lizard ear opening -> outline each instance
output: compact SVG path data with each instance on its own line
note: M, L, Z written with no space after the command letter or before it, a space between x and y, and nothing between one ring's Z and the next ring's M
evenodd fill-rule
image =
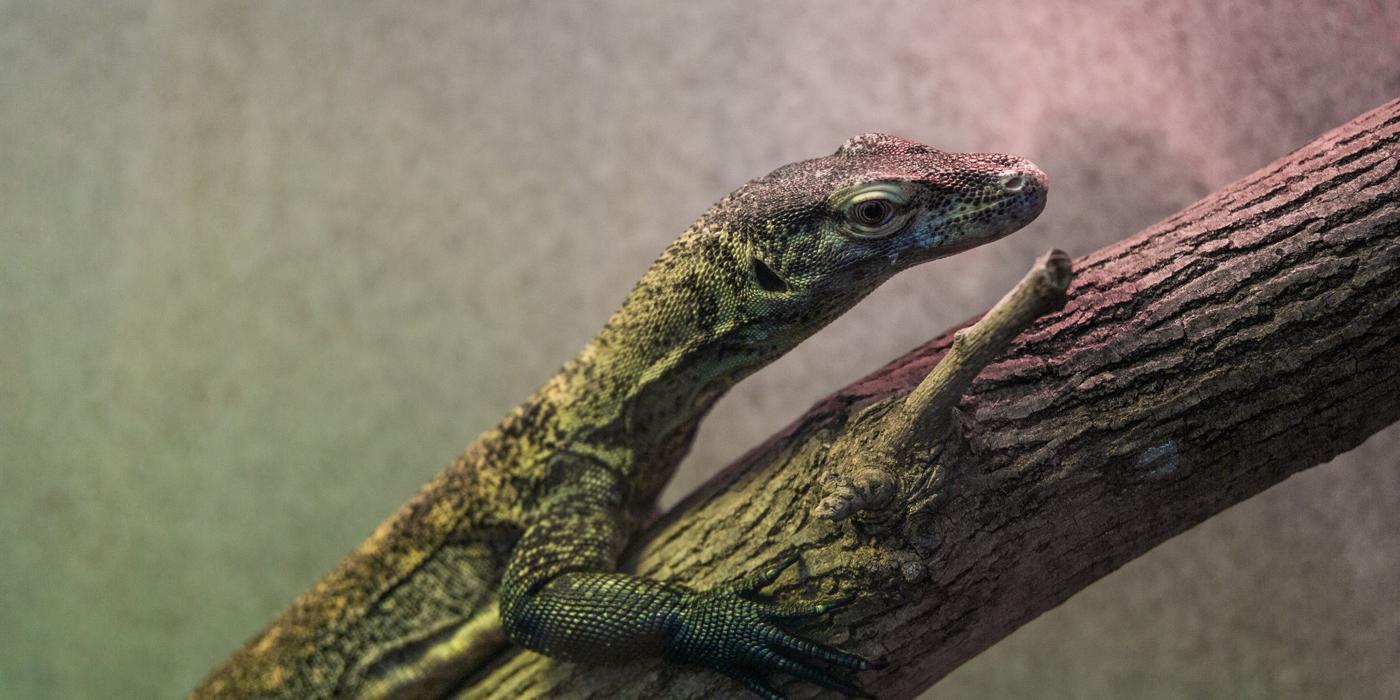
M789 285L779 274L757 257L752 257L751 261L754 277L759 286L768 292L781 293L789 291Z

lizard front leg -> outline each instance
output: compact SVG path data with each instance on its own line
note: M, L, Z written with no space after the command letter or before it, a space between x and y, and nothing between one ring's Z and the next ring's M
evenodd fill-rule
M622 506L618 481L604 465L591 465L576 472L570 482L553 488L516 548L502 582L501 611L504 628L512 641L550 656L590 663L612 663L642 656L659 656L674 662L705 666L726 674L767 700L783 697L768 685L767 678L772 672L782 672L852 696L868 697L860 688L829 673L831 667L860 670L874 666L866 659L787 632L778 623L825 614L846 601L784 604L757 599L756 594L796 560L783 561L728 585L702 590L615 572L616 561L635 527Z

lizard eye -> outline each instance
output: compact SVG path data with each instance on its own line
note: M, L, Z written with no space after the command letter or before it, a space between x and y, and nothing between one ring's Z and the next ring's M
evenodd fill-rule
M844 232L853 237L867 239L884 238L901 230L911 217L912 212L908 206L908 195L896 184L880 183L865 187L838 200L838 207L844 218L843 226Z
M894 208L891 203L883 199L868 199L855 204L851 209L851 218L852 222L864 227L877 228L884 226L893 218Z

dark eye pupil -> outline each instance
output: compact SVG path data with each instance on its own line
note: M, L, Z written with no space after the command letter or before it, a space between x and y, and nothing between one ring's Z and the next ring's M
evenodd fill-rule
M892 207L888 202L876 199L863 202L857 205L855 212L857 220L862 224L874 226L882 225L888 221L892 213Z

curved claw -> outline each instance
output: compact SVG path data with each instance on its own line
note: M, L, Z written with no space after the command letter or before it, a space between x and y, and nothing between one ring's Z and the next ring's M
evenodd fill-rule
M818 603L798 603L768 606L763 613L764 619L772 621L786 621L819 616L847 606L856 601L854 594Z
M800 556L794 554L779 560L765 569L756 572L746 577L735 584L735 590L743 594L755 593L774 582L782 573L800 560Z
M843 651L838 648L819 642L795 636L782 630L777 630L770 636L769 643L777 649L834 665L855 670L864 670L883 666L877 661L871 661L859 655Z
M731 676L743 685L749 690L764 700L787 700L786 696L778 692L769 686L759 678L746 674L735 674Z
M850 697L865 698L874 698L861 688L851 683L844 681L817 667L771 652L765 662L772 669L844 694Z

